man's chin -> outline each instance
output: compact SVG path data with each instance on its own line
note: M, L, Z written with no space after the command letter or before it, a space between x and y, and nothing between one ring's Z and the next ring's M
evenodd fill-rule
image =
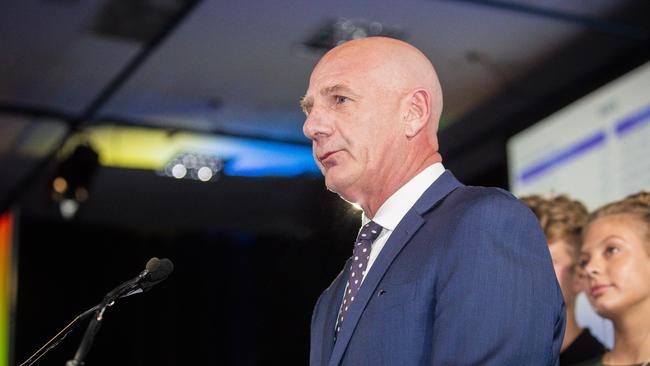
M326 176L325 181L325 185L328 190L333 192L339 194L339 188L337 184L333 183L329 180L328 180Z
M344 181L341 177L336 176L335 172L329 170L325 175L325 184L328 190L343 196L346 189L346 185Z
M340 197L349 202L357 202L355 201L358 197L354 194L354 190L349 180L340 180L335 179L326 177L325 182L326 188L331 191L339 195Z

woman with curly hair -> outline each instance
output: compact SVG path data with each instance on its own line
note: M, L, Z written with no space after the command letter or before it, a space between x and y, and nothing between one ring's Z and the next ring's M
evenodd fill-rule
M545 235L548 243L555 271L567 309L565 332L560 355L560 366L576 365L601 356L605 350L604 346L590 333L589 329L580 327L576 320L576 298L581 290L580 282L576 274L577 261L581 242L581 233L588 217L588 211L582 203L565 195L543 196L537 194L520 198L533 212L537 217Z

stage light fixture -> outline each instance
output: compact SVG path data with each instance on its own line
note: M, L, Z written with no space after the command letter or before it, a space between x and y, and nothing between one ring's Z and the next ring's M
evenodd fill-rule
M79 207L80 203L87 201L89 197L89 187L96 171L99 165L99 156L92 147L86 144L80 144L74 150L58 167L51 182L52 192L51 190L52 199L59 204L59 208L63 217L67 219L73 218Z
M190 179L208 182L218 180L223 173L225 162L222 158L210 155L195 153L186 153L184 152L177 155L168 162L159 174L180 179Z
M199 169L197 173L197 177L200 178L198 179L205 182L210 180L212 178L213 174L212 170L208 167L204 166Z
M325 52L347 41L373 36L382 36L404 40L406 36L405 32L400 29L389 27L379 22L362 19L358 19L339 18L329 20L325 23L310 37L302 44L309 49L321 53Z
M179 179L181 179L185 177L187 173L187 168L181 163L177 163L172 167L171 172L173 177Z

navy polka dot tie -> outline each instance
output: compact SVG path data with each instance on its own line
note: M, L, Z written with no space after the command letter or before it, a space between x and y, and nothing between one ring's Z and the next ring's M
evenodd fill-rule
M336 328L336 335L338 335L349 308L354 300L364 278L369 259L372 243L380 234L382 227L372 220L361 228L354 246L353 257L349 271L349 276L343 301L340 308Z

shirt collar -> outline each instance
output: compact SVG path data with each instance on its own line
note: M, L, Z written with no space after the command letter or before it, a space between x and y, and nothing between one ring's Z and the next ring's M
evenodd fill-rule
M391 231L395 228L410 209L432 183L434 182L444 173L445 169L441 163L438 162L426 168L410 180L389 197L380 207L372 221ZM365 214L362 214L362 226L371 221Z

